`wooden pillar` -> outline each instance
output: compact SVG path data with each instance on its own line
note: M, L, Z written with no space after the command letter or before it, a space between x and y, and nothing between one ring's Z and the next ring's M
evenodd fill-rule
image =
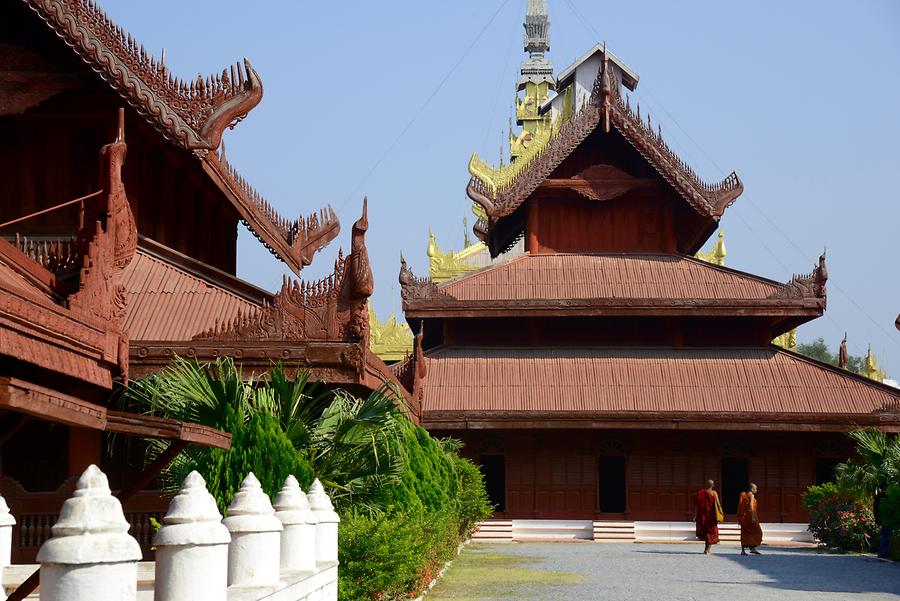
M81 474L91 465L97 465L101 464L102 436L102 431L83 428L71 427L69 438L68 471L69 477Z
M528 202L526 229L527 236L526 251L532 254L539 253L538 225L539 219L539 212L537 202L533 199Z

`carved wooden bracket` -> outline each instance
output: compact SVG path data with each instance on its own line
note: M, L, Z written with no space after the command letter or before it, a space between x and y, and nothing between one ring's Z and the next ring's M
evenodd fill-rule
M818 298L825 302L827 297L826 284L828 278L828 274L825 259L824 251L812 272L805 274L794 275L789 282L783 285L769 296L769 298Z
M398 280L401 286L401 297L404 304L416 300L452 299L453 297L439 288L430 278L422 278L416 277L407 264L401 253L401 267Z

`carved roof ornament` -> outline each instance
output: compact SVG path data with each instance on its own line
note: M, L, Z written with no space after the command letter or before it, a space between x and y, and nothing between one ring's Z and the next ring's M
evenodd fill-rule
M654 132L649 116L646 122L640 118L639 106L634 112L628 101L622 97L618 80L613 69L607 67L599 70L593 86L591 97L569 120L560 119L559 126L553 128L548 141L531 156L521 158L514 163L516 167L511 177L500 181L492 181L479 166L476 161L470 160L471 179L467 187L467 195L485 211L487 218L486 223L479 222L473 230L482 239L497 220L513 213L556 168L600 125L605 131L607 116L610 123L699 214L718 219L743 191L743 185L736 173L732 173L720 183L708 184L667 146L658 127Z
M121 169L125 159L127 147L124 138L124 109L120 109L118 115L118 129L115 141L104 146L100 152L101 182L103 186L103 193L81 203L80 223L75 245L81 257L77 291L68 298L69 308L95 317L112 325L115 330L121 331L126 309L126 296L121 274L132 259L137 249L137 230L121 177ZM123 376L127 382L127 339L123 333L119 351L119 366Z
M813 271L807 274L794 275L789 282L783 285L776 291L769 296L769 298L815 298L822 299L823 303L826 301L826 283L828 278L828 274L825 259L825 251L819 258L818 264L814 267Z
M725 259L727 255L724 239L724 230L720 230L715 243L711 251L707 252L696 252L695 257L708 263L720 266L725 266Z
M849 356L847 348L847 334L846 331L840 344L838 359L838 366L843 369L847 369L849 361Z
M330 205L306 218L301 217L291 220L280 215L270 203L250 185L250 183L226 160L224 142L219 153L211 153L206 159L209 164L213 166L237 199L249 218L242 218L243 222L271 253L285 261L298 276L303 268L311 263L315 254L326 246L337 237L340 231L340 221Z
M401 266L398 279L401 286L401 297L404 303L415 300L427 300L444 298L449 299L453 297L443 291L429 278L421 278L416 276L408 266L401 252Z
M340 250L331 275L315 282L299 281L285 277L281 289L275 296L271 305L265 305L260 311L241 315L225 323L218 323L208 331L193 338L203 340L264 340L287 341L341 341L350 342L363 341L368 344L369 326L367 305L374 286L373 277L365 244L365 235L367 228L367 203L364 199L362 216L353 226L350 254L345 258Z
M419 408L423 407L424 395L424 388L423 383L428 371L423 349L423 334L424 322L420 320L418 332L415 336L412 352L400 362L390 367L398 381L407 389L418 403Z
M23 0L69 46L162 134L182 147L199 151L206 151L218 148L224 130L242 120L260 101L263 95L263 86L258 74L246 58L218 74L189 81L173 76L164 62L149 54L130 34L115 24L94 0Z

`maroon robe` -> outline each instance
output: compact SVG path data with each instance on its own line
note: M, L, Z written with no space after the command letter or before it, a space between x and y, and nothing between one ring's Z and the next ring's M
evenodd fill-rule
M717 522L716 507L718 498L714 492L708 489L704 488L697 493L695 501L696 509L696 534L697 538L703 540L708 544L717 544L719 541Z

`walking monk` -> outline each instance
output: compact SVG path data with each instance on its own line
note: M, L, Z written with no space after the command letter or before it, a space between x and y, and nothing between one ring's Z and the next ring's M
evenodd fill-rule
M762 543L762 532L757 511L757 485L751 482L747 492L741 492L738 511L738 520L740 524L741 536L742 555L747 555L745 548L749 547L750 554L760 554L755 548Z
M697 493L695 501L696 511L696 537L705 541L704 554L711 555L712 545L719 543L718 528L717 524L724 519L723 511L717 494L714 490L714 481L710 479L706 481L706 486Z

